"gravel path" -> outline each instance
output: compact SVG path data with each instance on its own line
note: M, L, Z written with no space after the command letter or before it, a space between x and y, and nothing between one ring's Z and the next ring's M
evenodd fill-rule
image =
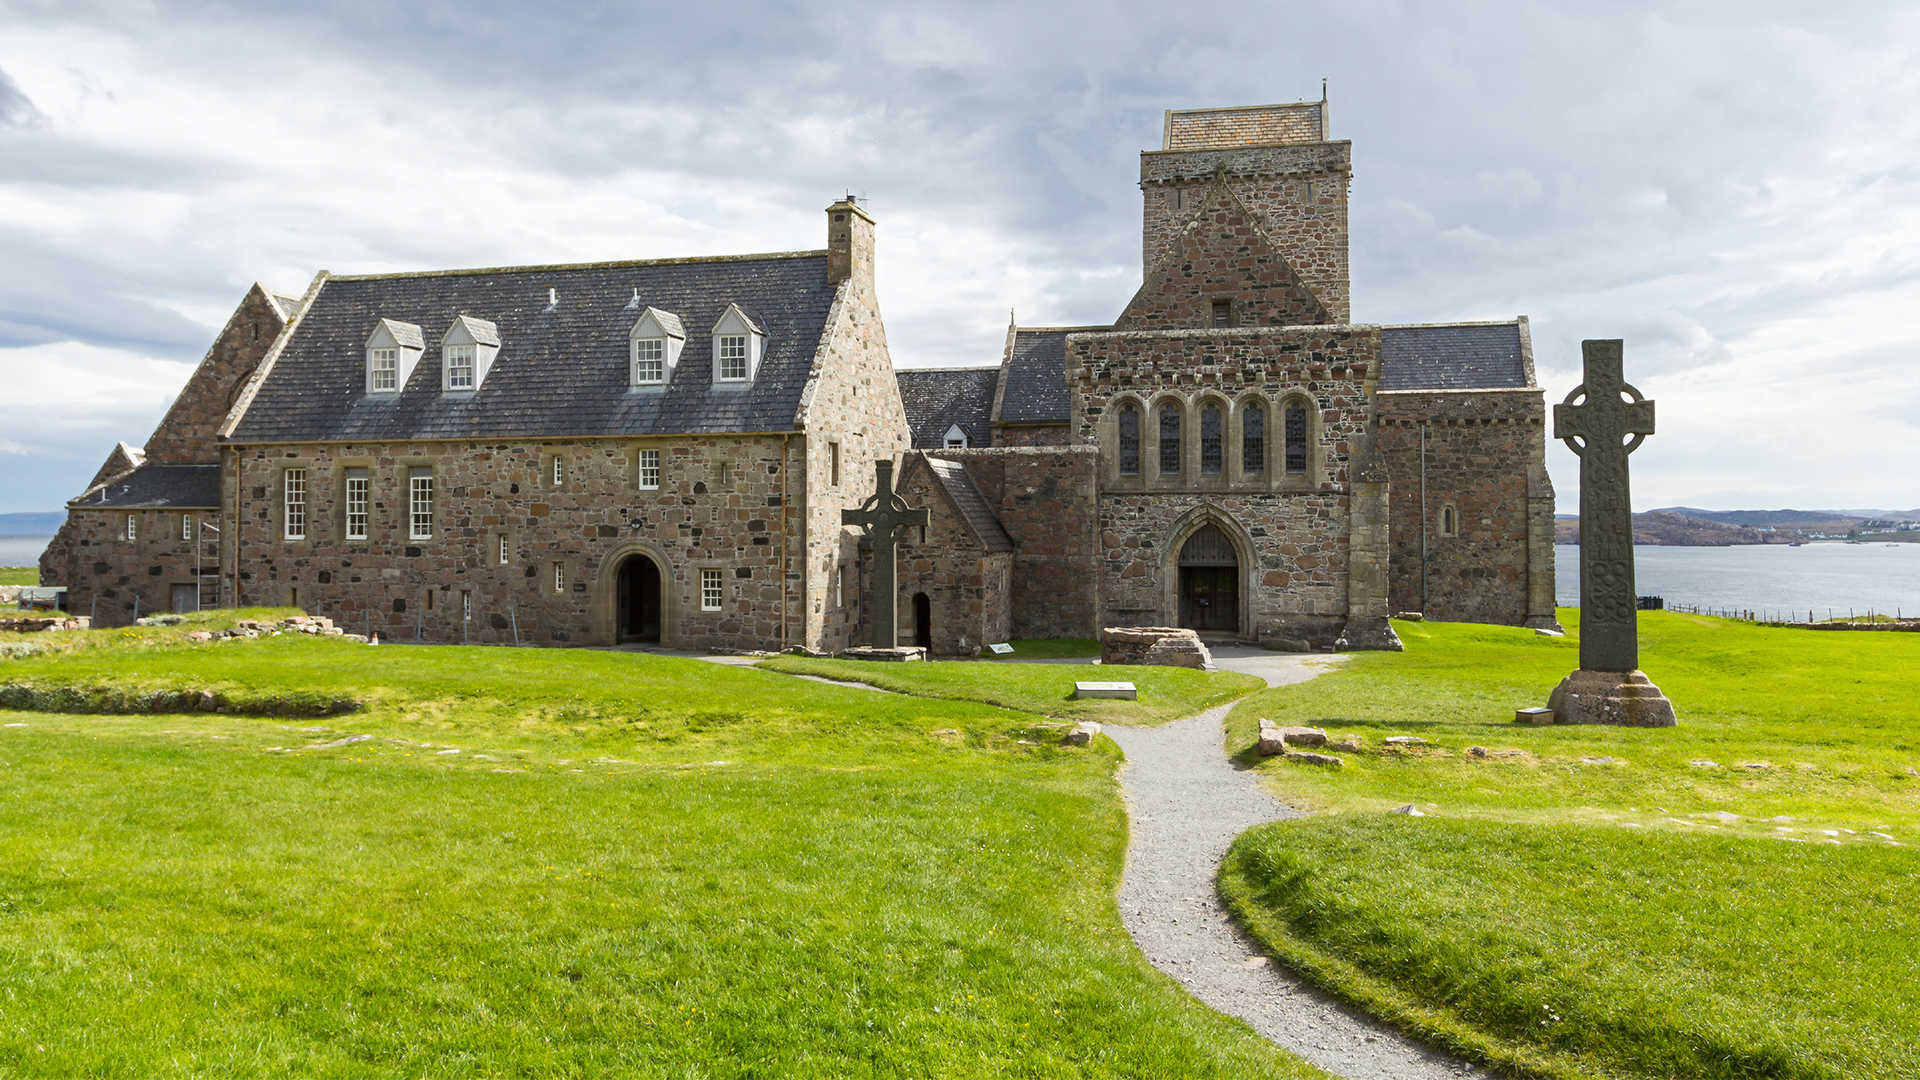
M1489 1076L1456 1058L1429 1049L1345 1007L1261 959L1263 954L1232 922L1216 888L1217 869L1235 836L1256 824L1300 815L1261 790L1255 775L1234 768L1223 748L1223 722L1230 707L1225 706L1161 727L1104 726L1127 755L1121 780L1133 828L1118 902L1124 924L1148 959L1212 1008L1246 1021L1261 1035L1331 1073L1354 1080L1419 1080ZM1224 668L1260 675L1275 685L1307 680L1324 668L1308 658L1215 649L1215 661Z

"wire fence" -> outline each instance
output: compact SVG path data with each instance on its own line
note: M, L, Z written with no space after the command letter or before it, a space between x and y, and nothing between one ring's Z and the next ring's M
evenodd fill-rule
M1877 609L1834 608L1817 609L1728 608L1703 605L1663 604L1660 608L1669 611L1775 625L1877 625L1907 623L1904 612L1899 606L1892 615Z

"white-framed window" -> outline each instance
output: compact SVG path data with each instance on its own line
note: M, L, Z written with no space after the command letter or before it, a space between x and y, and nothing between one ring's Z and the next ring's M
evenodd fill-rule
M193 538L193 519L191 515L182 514L181 519L181 532L180 539L183 541L191 541Z
M745 381L748 376L748 339L746 335L725 335L717 339L716 347L718 367L718 377L720 381Z
M551 477L552 485L556 488L561 487L565 480L565 468L564 457L556 454L551 461Z
M502 533L497 535L497 558L499 565L508 565L510 561L510 542L508 534Z
M665 365L666 343L664 338L640 338L634 340L634 366L632 380L634 385L653 385L665 382Z
M445 346L446 378L446 386L449 391L472 390L475 384L475 370L474 347L471 343Z
M345 479L345 540L363 540L368 539L370 482L367 469L362 466L347 469Z
M723 570L715 568L702 568L701 573L701 610L706 611L722 611L724 593Z
M953 424L944 435L945 449L967 449L970 444L970 439L964 430L957 424Z
M638 487L643 490L658 490L661 482L660 453L659 449L643 449L638 452Z
M131 514L126 515L124 535L126 540L131 541L137 540L137 515Z
M416 540L432 539L434 532L434 482L432 469L428 467L411 467L409 475L409 537Z
M283 472L283 510L284 538L288 540L300 540L305 538L307 501L306 494L306 469L290 469Z
M564 562L552 562L554 592L559 593L564 592L566 587L565 566Z
M375 392L390 392L398 389L398 349L394 347L369 349L368 353L370 378L369 389Z

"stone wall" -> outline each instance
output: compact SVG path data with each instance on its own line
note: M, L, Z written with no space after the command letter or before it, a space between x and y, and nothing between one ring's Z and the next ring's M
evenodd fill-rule
M171 611L174 587L194 586L202 580L196 561L196 541L181 539L182 517L188 518L196 534L201 520L219 524L214 512L194 509L170 510L69 508L67 521L41 558L40 582L46 586L67 586L70 613L93 616L96 627L127 626L138 616ZM216 574L204 575L206 606L215 606L218 584ZM126 540L126 521L135 518L135 540Z
M1200 150L1249 145L1313 142L1324 139L1326 130L1326 101L1280 105L1250 106L1168 111L1165 122L1164 149L1174 151Z
M1552 492L1544 468L1544 403L1539 390L1452 392L1392 392L1379 394L1377 444L1391 476L1389 602L1394 611L1423 611L1428 619L1542 626L1552 621ZM1421 425L1427 428L1426 505L1421 506ZM1444 511L1453 510L1455 535L1444 535ZM1423 602L1422 530L1426 546Z
M994 447L1053 447L1073 445L1068 426L1063 423L1058 425L1030 426L998 425L993 430Z
M294 605L327 616L351 633L375 630L400 641L513 643L548 644L612 643L620 562L631 556L651 558L661 569L662 643L680 647L770 648L779 645L785 588L779 572L781 546L797 544L798 528L780 532L783 439L778 435L619 440L525 440L242 448L229 476L239 484L240 518L228 532L238 549L233 574L240 605ZM370 482L369 537L363 541L345 538L346 469L366 468ZM407 490L412 468L431 468L434 484L433 537L412 539ZM284 538L282 484L289 468L306 469L308 498L306 539ZM637 450L661 450L660 489L638 489ZM702 610L702 569L722 572L721 610ZM564 479L555 486L550 463L556 454L564 461ZM506 537L507 560L499 560L500 538Z
M897 575L896 618L899 644L915 645L915 595L923 592L929 597L931 642L930 651L936 655L975 656L984 645L1012 638L1010 597L1013 556L1010 552L986 552L925 469L909 458L897 489L910 506L929 508L930 523L923 542L919 529L905 529L896 551Z
M805 469L795 475L794 536L802 539L789 573L803 601L796 608L788 642L818 651L835 653L866 640L861 630L864 569L859 557L860 530L841 525L841 510L860 506L875 490L875 461L898 461L912 444L874 287L875 222L852 202L841 202L828 208L829 276L839 287L797 421L804 433L795 451L804 455ZM844 603L836 603L835 575L845 575Z
M174 400L167 413L145 444L146 461L158 464L215 464L221 459L216 435L246 382L286 324L286 318L257 283L247 293L196 370Z
M1265 217L1261 225L1281 254L1326 309L1333 324L1351 320L1348 206L1348 186L1351 176L1351 144L1345 141L1216 150L1143 152L1140 185L1143 193L1143 277L1151 273L1159 258L1200 207L1217 176L1224 174L1228 186L1245 207Z
M1234 198L1224 179L1216 179L1211 189L1198 193L1202 204L1170 241L1164 254L1114 324L1114 330L1152 330L1295 325L1332 322L1328 313L1284 257L1277 244L1265 235L1261 215ZM1228 309L1224 321L1214 309L1222 304Z
M1004 447L958 451L930 451L930 456L960 461L1016 544L1011 566L1009 638L1096 638L1099 613L1098 451L1091 447Z

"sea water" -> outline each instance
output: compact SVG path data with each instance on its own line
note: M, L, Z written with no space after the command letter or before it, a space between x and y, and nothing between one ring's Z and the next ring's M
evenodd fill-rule
M1636 593L1662 597L1667 605L1756 612L1773 618L1821 619L1873 613L1920 615L1920 544L1864 541L1859 543L1814 542L1795 547L1784 544L1695 547L1635 545ZM1562 606L1579 606L1579 547L1572 544L1555 546L1557 594Z
M39 558L51 540L51 536L28 537L10 536L0 536L0 567L37 566Z

